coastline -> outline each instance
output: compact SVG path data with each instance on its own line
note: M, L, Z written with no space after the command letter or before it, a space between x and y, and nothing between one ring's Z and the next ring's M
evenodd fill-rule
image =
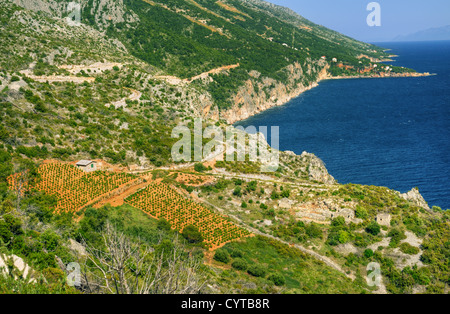
M326 80L348 79L364 79L385 78L411 78L422 77L435 76L438 74L434 73L430 73L426 72L424 73L397 73L399 74L394 73L382 75L379 74L375 75L365 75L343 76L339 76L331 77L331 76L325 79Z
M436 76L436 73L430 73L426 72L424 73L415 72L411 73L387 73L382 75L378 74L374 75L364 75L342 76L331 76L327 73L326 75L319 75L319 79L315 82L305 87L297 89L297 92L292 93L284 98L282 102L276 103L271 106L265 106L252 112L246 112L246 114L235 118L236 119L227 119L227 122L232 125L238 122L243 121L251 117L261 113L269 109L276 107L284 106L292 100L300 96L305 92L310 90L318 86L321 81L332 80L357 79L368 79L391 78L416 78L421 77Z

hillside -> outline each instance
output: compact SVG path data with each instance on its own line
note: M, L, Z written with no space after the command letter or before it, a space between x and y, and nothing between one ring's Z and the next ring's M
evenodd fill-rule
M449 214L436 207L429 206L416 189L405 195L382 187L338 184L320 159L306 152L299 156L291 152L279 152L279 166L275 172L261 172L262 162L250 160L250 152L244 153L244 161L221 161L224 152L197 162L175 162L170 151L177 140L171 133L178 124L195 130L195 118L203 118L202 133L211 125L224 129L232 123L274 106L281 105L318 84L320 80L335 77L421 75L412 70L390 66L388 70L382 70L389 57L382 48L357 41L309 21L291 10L258 0L81 0L81 25L74 26L65 19L69 14L66 0L0 0L0 251L3 260L18 256L33 270L34 284L16 277L17 269L8 270L11 276L0 276L0 292L5 293L441 293L448 292ZM67 285L68 263L81 262L85 281L76 289ZM366 265L371 262L380 263L384 283L376 288L368 286ZM73 165L81 159L96 160L105 167L86 174ZM115 253L127 256L105 274L108 264L96 265L115 258ZM261 155L276 152L263 141L254 148ZM127 279L112 288L108 281L116 276ZM188 149L193 156L195 146L209 143L205 138ZM128 285L126 280L138 282L138 287ZM184 274L174 281L173 274Z
M3 124L3 140L25 152L37 145L40 149L27 154L43 157L109 158L113 161L146 166L161 166L171 160L167 150L173 142L168 133L179 120L196 116L233 123L273 106L280 105L315 85L317 81L328 76L327 69L336 75L352 75L372 61L387 57L381 48L359 42L314 24L288 10L258 1L230 1L226 3L206 1L173 1L161 3L150 1L82 1L82 26L70 26L61 18L67 15L67 1L52 1L2 0L2 52L0 59L3 108L10 110ZM348 65L344 70L328 60L335 58ZM22 116L26 116L27 126L9 120ZM37 120L53 125L51 129L41 130ZM147 124L160 125L157 130Z

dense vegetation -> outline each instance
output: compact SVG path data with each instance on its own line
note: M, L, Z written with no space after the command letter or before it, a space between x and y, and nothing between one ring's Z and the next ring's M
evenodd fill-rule
M110 21L108 25L98 25L95 21L95 16L105 14L97 11L93 2L84 7L83 15L88 23L97 28L106 28L108 36L119 38L130 50L133 55L158 68L162 69L168 73L183 78L189 78L218 67L240 63L239 70L230 71L228 75L216 75L213 82L208 88L220 109L230 107L229 98L248 79L250 71L257 71L264 77L272 78L282 83L287 83L287 73L283 70L290 64L297 63L301 65L305 78L302 83L306 86L315 80L314 74L310 76L308 68L323 56L351 63L358 63L357 57L362 54L379 57L385 55L381 48L359 42L314 24L293 13L287 19L282 9L273 7L270 11L258 9L242 1L228 1L226 5L206 0L196 1L132 1L123 1L127 9L135 13L138 21L131 23Z

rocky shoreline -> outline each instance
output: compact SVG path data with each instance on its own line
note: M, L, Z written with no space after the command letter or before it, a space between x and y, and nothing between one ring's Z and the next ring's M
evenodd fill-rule
M432 74L427 72L423 73L419 73L413 72L415 73L385 73L369 75L364 75L344 76L340 76L330 77L326 78L326 80L347 79L361 79L380 78L391 78L412 77L423 77L434 76L438 74Z
M241 106L233 106L233 108L224 112L220 113L221 118L224 118L230 125L240 121L247 119L266 110L279 106L283 106L293 99L301 95L306 91L318 86L321 81L327 80L350 79L363 79L386 78L400 78L425 77L437 75L428 72L422 73L412 72L414 73L384 73L368 75L338 76L330 76L325 67L321 72L317 81L308 86L295 89L289 93L282 95L275 102L269 101L263 101L253 106L248 104ZM219 117L218 113L216 113L216 117Z

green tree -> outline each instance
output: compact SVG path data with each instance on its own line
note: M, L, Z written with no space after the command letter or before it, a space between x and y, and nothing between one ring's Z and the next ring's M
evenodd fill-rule
M268 280L272 281L276 286L283 286L285 283L286 282L284 276L278 273L274 273L276 274L271 274L268 278Z
M185 227L182 232L183 237L191 243L199 243L203 241L203 237L199 231L198 228L192 225L189 225Z
M365 228L366 232L371 234L374 235L378 235L380 233L381 229L380 225L374 221L373 221Z
M373 250L371 249L366 249L364 252L364 256L367 258L369 258L373 256L374 254Z
M247 271L249 274L255 277L263 277L266 275L266 271L265 267L259 264L254 264L250 266Z
M244 259L238 258L234 260L232 264L232 267L238 270L245 271L247 270L248 266L247 262Z
M225 264L228 264L230 260L230 256L228 252L226 250L222 249L218 249L215 253L213 258L217 261L221 262Z
M161 230L168 231L172 230L171 229L171 223L164 218L160 218L162 219L158 220L157 228Z
M207 168L201 163L196 163L194 166L194 170L197 172L203 172L207 170Z
M321 230L319 226L315 223L311 223L304 229L306 230L306 234L311 238L322 238L323 235Z

